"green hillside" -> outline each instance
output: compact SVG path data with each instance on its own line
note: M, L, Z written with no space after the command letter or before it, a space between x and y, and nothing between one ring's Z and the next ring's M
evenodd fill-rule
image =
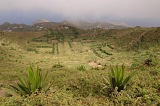
M29 32L8 32L0 33L0 104L5 106L14 105L18 106L25 105L35 105L39 106L43 105L47 106L51 105L56 106L117 106L123 105L130 106L160 106L160 33L160 28L142 28L110 29L99 29L83 30L68 26L59 26L55 28L43 31ZM19 96L12 91L10 85L16 84L19 75L25 75L26 69L30 65L35 67L37 66L43 70L41 71L49 71L51 77L50 79L53 83L49 92L46 96L44 93L25 97ZM133 72L137 73L129 83L128 83L126 88L120 92L115 91L111 92L110 87L102 90L103 86L104 78L108 79L108 75L110 71L110 66L114 67L118 64L119 68L123 64L126 66L125 75L128 75ZM83 65L84 69L81 69Z

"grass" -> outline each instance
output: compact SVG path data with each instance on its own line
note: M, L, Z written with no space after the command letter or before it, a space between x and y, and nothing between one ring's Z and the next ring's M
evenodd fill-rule
M9 33L7 32L1 36L0 42L6 43L10 45L4 46L0 45L0 59L0 69L0 93L1 91L5 92L5 95L0 97L0 104L4 105L40 105L44 106L53 105L65 106L69 105L72 106L76 105L83 106L109 106L130 105L128 106L145 105L154 106L159 105L160 101L160 84L159 80L160 74L160 64L159 66L160 53L159 46L152 46L153 42L148 40L146 36L143 40L143 45L139 46L137 51L131 49L132 45L129 44L133 38L139 38L137 37L147 30L149 31L144 35L148 36L151 40L155 41L155 39L149 37L152 35L158 40L159 33L153 31L159 31L159 29L151 28L144 28L140 29L134 28L129 29L124 29L100 30L102 31L95 30L98 34L93 40L94 33L91 31L84 31L78 30L79 34L77 38L73 37L75 32L68 30L61 30L61 35L63 35L63 47L61 43L62 42L58 42L58 53L51 54L53 48L48 48L53 46L52 42L48 42L54 37L49 37L47 41L43 34L47 32L13 32ZM53 85L51 86L50 91L46 95L43 91L26 97L23 97L15 95L10 95L8 98L9 91L5 89L11 89L9 85L14 84L18 81L17 75L25 75L26 71L23 70L30 64L37 65L43 70L49 71L51 77L50 80L53 81ZM126 67L125 76L129 76L131 72L137 71L137 74L133 78L133 79L126 84L126 88L120 92L117 91L117 88L111 92L110 84L104 89L102 90L103 86L102 84L104 80L103 77L107 77L110 72L110 65L114 66L116 65L121 66L123 63ZM106 67L103 69L101 68L95 69L88 64L95 61L101 64ZM112 53L112 55L106 55L100 51L95 47L99 46L108 53ZM86 71L81 71L76 68L84 64ZM151 65L148 66L144 64L147 59L152 59ZM34 52L27 51L27 48L32 48L38 50L38 54ZM99 54L103 56L101 59L96 53L93 53L92 48ZM144 45L150 45L149 49L144 49ZM56 45L55 45L54 49L57 53ZM70 37L74 38L72 42L71 42ZM36 41L31 40L36 37ZM72 45L70 49L69 41ZM11 48L15 48L14 50L10 50ZM83 65L80 69L84 69ZM52 32L58 32L57 30ZM107 45L108 43L111 47ZM73 53L72 49L75 51ZM43 47L45 48L38 48Z

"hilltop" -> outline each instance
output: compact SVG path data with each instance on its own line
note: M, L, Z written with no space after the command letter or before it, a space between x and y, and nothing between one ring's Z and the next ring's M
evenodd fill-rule
M93 28L99 29L97 28L102 29L118 29L127 28L131 26L122 23L118 23L104 22L97 22L81 21L82 20L78 21L70 21L72 20L68 21L56 22L51 22L45 19L41 19L39 20L34 21L32 25L18 24L11 24L7 22L6 22L1 25L0 26L0 31L10 32L13 31L13 32L20 31L39 31L55 28L58 26L68 26L75 27L75 28L87 30L88 29L95 29Z

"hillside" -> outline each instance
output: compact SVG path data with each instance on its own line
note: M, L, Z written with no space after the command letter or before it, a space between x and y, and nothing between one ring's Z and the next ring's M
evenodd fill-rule
M130 29L116 30L110 30L105 32L105 35L109 35L107 36L107 40L108 38L110 42L111 43L117 46L121 49L126 50L133 50L150 49L148 48L156 46L158 47L160 43L160 28L128 28Z
M129 53L134 53L149 50L153 48L158 49L160 46L160 29L158 28L139 28L117 29L113 29L107 30L103 29L83 30L72 27L60 26L61 27L56 27L56 29L51 29L46 31L32 32L7 32L1 33L0 47L1 51L4 51L3 55L1 55L1 58L4 58L4 54L9 56L10 55L19 54L19 50L24 53L30 54L36 53L35 56L43 55L52 56L50 55L56 56L57 61L64 63L66 63L59 58L66 58L70 57L71 58L74 54L75 56L73 60L78 62L76 64L84 63L87 64L95 59L98 61L105 61L102 63L107 64L119 64L124 61L126 61L128 65L129 64L133 61L128 61L127 60L127 58L130 60L130 56L128 57L126 55L126 60L124 60L118 61L122 54ZM82 58L80 58L82 53L85 56ZM72 58L71 60L66 59L72 63ZM31 57L27 55L28 58L32 58L32 54ZM112 58L116 56L116 60ZM108 60L113 60L111 61L106 61ZM6 62L8 61L4 59Z
M24 104L35 105L65 105L63 106L69 105L73 106L77 105L82 106L88 106L92 105L99 106L129 105L127 106L143 105L154 106L159 105L160 101L160 48L160 28L140 28L138 27L134 28L112 29L103 29L99 28L93 29L80 29L66 23L56 23L47 22L43 23L39 23L32 26L34 28L43 24L43 26L45 30L37 31L39 30L29 31L1 32L0 36L0 103L10 105L20 105ZM16 84L19 76L24 76L26 72L26 68L30 65L35 67L37 66L44 72L48 71L50 76L49 78L53 83L50 90L46 95L42 93L25 97L18 96L9 89L11 89L10 85ZM124 63L125 67L125 77L134 71L136 74L127 85L125 89L120 92L111 90L110 85L106 85L106 89L104 89L104 78L108 79L108 76L110 71L110 67L120 66ZM44 27L45 25L49 26L49 30L48 27Z

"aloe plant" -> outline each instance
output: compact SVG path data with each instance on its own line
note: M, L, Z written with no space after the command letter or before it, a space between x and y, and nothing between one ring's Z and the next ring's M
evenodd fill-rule
M118 87L118 91L119 93L122 89L123 90L127 83L128 83L135 73L133 73L129 75L125 78L124 77L124 70L125 68L123 64L120 70L117 65L115 69L114 70L111 66L111 71L109 75L109 82L113 90L117 87Z
M47 84L48 72L47 72L43 75L39 68L37 67L35 70L34 68L30 66L29 68L28 66L27 72L28 72L26 77L19 76L19 82L16 82L18 83L14 86L11 85L12 89L13 87L15 91L21 95L24 95L29 94L29 95L37 91L41 91L44 90L42 91L47 92L51 86L51 83L48 87Z

